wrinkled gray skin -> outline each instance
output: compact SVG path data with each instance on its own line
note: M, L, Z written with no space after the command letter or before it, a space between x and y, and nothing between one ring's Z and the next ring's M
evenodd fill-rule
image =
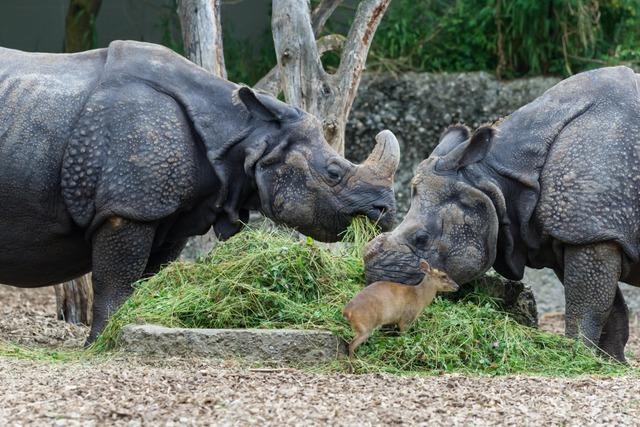
M258 209L277 222L286 224L322 241L335 241L356 214L378 219L388 230L395 212L392 178L399 158L398 143L390 132L383 132L371 157L361 166L351 164L327 145L318 120L273 98L217 78L165 48L151 44L118 41L106 48L73 55L33 54L0 48L0 265L0 283L24 287L52 285L92 271L94 292L93 324L88 341L92 341L103 328L108 317L131 293L131 283L156 272L160 266L178 257L188 236L205 233L212 225L219 238L227 238L239 231L251 210Z
M386 280L415 284L423 277L418 266L422 257L436 268L444 270L458 283L466 282L482 274L492 266L505 277L516 280L522 278L525 266L553 268L566 288L566 333L573 338L581 334L586 342L597 345L610 355L622 361L628 336L628 313L617 281L640 286L640 76L625 67L599 69L574 76L556 85L536 100L513 113L494 127L481 127L472 136L462 125L449 128L430 157L421 163L413 182L411 207L403 221L393 232L383 234L369 244L365 252L367 282Z

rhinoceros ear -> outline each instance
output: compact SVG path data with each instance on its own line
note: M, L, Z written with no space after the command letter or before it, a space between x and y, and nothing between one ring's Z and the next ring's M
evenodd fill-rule
M470 135L470 131L469 128L462 124L456 124L450 126L443 132L437 145L432 154L439 157L444 156L450 152L456 147L468 139Z
M454 148L454 149L439 160L436 165L436 170L443 171L452 170L456 170L474 163L481 161L487 154L491 146L493 137L495 134L495 128L488 126L484 126L476 130L472 136L468 140Z
M248 87L244 86L240 86L234 93L233 96L243 104L252 115L264 121L281 121L281 115L273 103L260 100L254 91Z

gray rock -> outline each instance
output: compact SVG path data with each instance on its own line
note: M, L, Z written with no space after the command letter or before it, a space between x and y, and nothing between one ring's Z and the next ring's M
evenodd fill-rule
M404 73L398 76L387 74L367 74L363 78L349 118L346 139L346 157L358 162L366 158L372 147L376 133L385 128L392 130L400 141L402 158L396 176L396 191L399 207L399 217L407 211L411 179L418 164L430 154L444 129L450 124L462 122L473 128L495 120L510 113L534 99L560 80L556 78L539 77L503 82L484 72L471 73L438 74L426 73Z
M214 248L218 241L212 228L206 234L192 237L188 241L180 256L184 260L193 261L209 253Z
M318 330L268 329L202 329L170 328L148 324L146 325L128 325L123 328L120 340L120 346L124 351L148 355L173 356L192 356L209 357L226 360L233 359L243 359L250 362L270 362L301 363L305 364L331 361L346 354L346 343L328 331Z
M552 312L564 312L565 308L564 290L563 286L557 278L552 269L534 269L526 268L523 280L530 284L533 291L535 293L539 315Z

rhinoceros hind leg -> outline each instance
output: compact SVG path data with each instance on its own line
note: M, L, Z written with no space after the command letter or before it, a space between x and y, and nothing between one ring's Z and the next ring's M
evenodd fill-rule
M93 236L92 273L94 295L92 327L86 345L92 343L104 328L108 319L132 293L132 283L141 278L147 265L155 233L155 225L147 223L137 223L117 217L112 217L103 224Z
M612 309L601 334L599 342L599 347L606 353L610 355L618 361L625 362L624 349L629 337L629 326L628 309L623 297L622 292L618 286L616 293Z
M599 345L602 332L610 316L618 288L618 283L621 273L621 255L619 247L612 243L600 243L591 245L565 247L564 260L564 281L566 305L566 334L570 337L582 337L586 344L593 346ZM611 330L608 335L607 343L617 340L621 342L618 332ZM611 326L619 324L620 319L614 316ZM616 353L610 355L616 358Z

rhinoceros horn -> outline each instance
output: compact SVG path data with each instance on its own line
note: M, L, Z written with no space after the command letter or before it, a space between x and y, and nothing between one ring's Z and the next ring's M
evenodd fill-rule
M373 150L364 163L363 166L369 167L376 171L376 175L383 177L392 181L400 159L400 150L398 141L392 132L388 130L384 130L377 134L375 138L377 143Z

